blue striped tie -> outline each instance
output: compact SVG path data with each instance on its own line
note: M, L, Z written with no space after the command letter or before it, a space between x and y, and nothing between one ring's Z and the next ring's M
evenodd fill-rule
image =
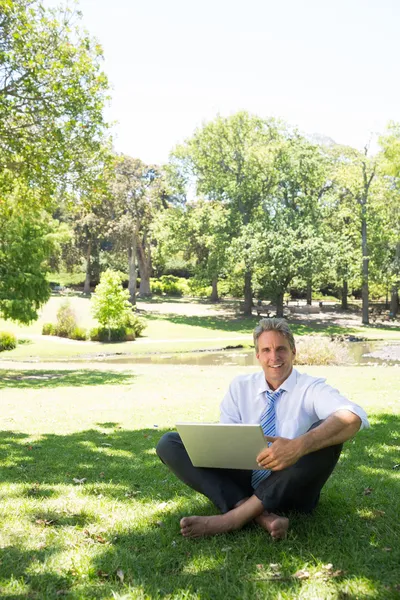
M266 390L267 404L266 408L261 418L261 425L264 435L269 436L276 436L275 421L275 403L280 397L284 390L280 389L275 392ZM251 483L254 490L264 479L266 479L271 474L271 470L264 470L254 470L252 474L252 479Z

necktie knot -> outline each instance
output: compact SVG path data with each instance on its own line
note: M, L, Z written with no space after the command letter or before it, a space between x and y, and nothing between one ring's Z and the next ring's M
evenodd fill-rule
M267 398L271 404L273 404L279 399L282 394L284 390L282 389L278 389L280 390L274 391L267 390L266 393Z

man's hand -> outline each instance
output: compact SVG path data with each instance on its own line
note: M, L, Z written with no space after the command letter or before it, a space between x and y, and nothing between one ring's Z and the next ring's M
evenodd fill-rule
M271 442L271 446L264 449L257 457L257 462L261 468L277 471L284 469L296 463L300 459L303 454L301 447L302 445L299 438L289 439L281 437L265 436L266 442Z

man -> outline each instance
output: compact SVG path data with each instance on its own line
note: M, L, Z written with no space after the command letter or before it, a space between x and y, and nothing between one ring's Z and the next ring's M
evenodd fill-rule
M253 334L256 353L262 372L239 376L234 379L221 404L221 423L261 423L268 444L256 459L261 470L249 471L193 467L177 432L166 433L161 439L157 447L158 456L183 482L206 496L218 507L222 514L204 517L193 516L181 519L181 534L186 537L198 537L226 532L240 528L253 520L262 527L275 539L285 538L290 520L281 514L291 510L309 513L316 507L321 490L336 465L344 442L356 434L358 430L369 426L366 414L362 408L346 399L321 379L302 374L292 368L296 350L293 336L285 320L268 318L260 321Z

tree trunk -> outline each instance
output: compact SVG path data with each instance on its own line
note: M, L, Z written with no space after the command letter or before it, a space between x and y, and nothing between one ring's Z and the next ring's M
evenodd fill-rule
M307 287L306 296L307 300L306 301L307 305L312 305L312 279L310 278L307 282Z
M134 306L136 303L136 278L137 280L136 273L136 243L132 243L128 248L128 267L129 275L128 288L130 295L130 301Z
M395 316L396 318L397 314L399 307L399 301L398 290L396 286L393 286L391 291L390 312L390 316L394 318Z
M83 291L84 294L90 294L90 271L91 265L90 261L91 257L91 240L89 240L86 256L86 273Z
M368 283L369 273L369 261L367 239L366 205L366 202L361 206L362 224L362 272L362 323L368 326L369 322L369 287Z
M137 254L139 270L140 277L139 296L142 297L147 297L151 296L150 282L151 270L151 253L149 245L144 241L143 245L139 240L137 248Z
M347 310L348 308L348 284L347 280L343 280L342 290L341 305L342 310Z
M282 292L278 294L276 298L276 317L281 318L283 318L283 305L284 293Z
M252 274L250 269L247 269L245 273L244 296L244 316L252 316L252 308L253 304L252 295L252 286L251 284Z
M218 277L214 277L212 280L212 291L211 296L210 298L211 302L219 302L218 287Z

